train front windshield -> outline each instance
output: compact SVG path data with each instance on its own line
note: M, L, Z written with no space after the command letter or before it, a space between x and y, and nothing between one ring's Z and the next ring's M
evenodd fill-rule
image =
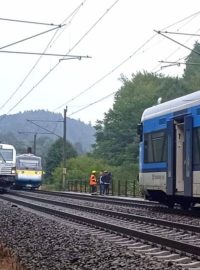
M39 158L26 158L28 159L23 158L22 159L18 159L17 162L16 167L17 165L17 169L22 169L26 170L24 169L35 170L41 170L41 159Z
M0 152L0 161L5 161L3 162L8 161L13 161L13 150L11 149L2 149L1 147Z

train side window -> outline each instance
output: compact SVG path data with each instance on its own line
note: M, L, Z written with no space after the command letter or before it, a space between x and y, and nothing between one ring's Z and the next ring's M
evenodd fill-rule
M144 162L147 163L151 163L166 162L167 158L167 139L166 132L164 131L158 131L160 132L156 132L147 134L144 135Z
M200 128L195 128L193 131L193 164L196 165L200 165Z
M139 135L140 141L141 142L142 141L143 131L143 124L141 123L137 125L137 134Z

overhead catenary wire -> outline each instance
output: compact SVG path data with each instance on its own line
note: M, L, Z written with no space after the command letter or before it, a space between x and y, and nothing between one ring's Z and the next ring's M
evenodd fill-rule
M20 40L9 44L7 45L3 45L5 46L0 47L0 51L1 50L6 48L20 43L34 38L42 35L55 30L64 26L64 24L62 25L60 25L56 27L42 32L31 36Z
M78 12L83 5L85 4L86 0L84 0L73 12L69 18L67 18L62 22L63 24L69 19L68 23L66 23L66 26L69 26L72 22L75 17L78 13ZM52 41L51 46L52 47L57 40L62 34L65 29L63 28L54 40Z
M6 101L0 106L0 110L4 108L8 103L15 95L20 89L29 77L33 71L39 63L43 56L42 54L36 61L32 67L28 72L22 81L19 85L12 93ZM86 1L87 0L85 0L72 11L61 23L61 25L65 24L67 20L71 18L71 17L75 18L74 17ZM44 50L43 53L43 54L46 53L46 52L54 40L55 43L54 39L56 36L56 35L60 29L59 27L57 30L51 38ZM6 116L5 114L5 116L4 119ZM1 118L0 120L1 122ZM72 19L71 20L72 22Z
M181 62L167 61L160 60L162 61L158 61L161 63L165 63L177 65L200 65L200 61L199 63L197 62L187 62L189 63Z
M50 23L38 22L34 21L22 20L16 19L2 18L1 16L0 20L12 22L22 23L31 24L43 25L48 26L57 26L58 28L59 24Z
M200 55L200 53L197 51L193 49L192 49L185 45L167 36L160 31L154 30L155 32L161 35L174 42L191 51L192 52L196 53L196 54Z
M181 29L188 24L198 16L199 16L200 12L200 11L197 12L185 18L186 22L182 25L181 26L180 28L179 26L179 30ZM181 46L177 48L166 57L165 60L167 60L172 56L179 50L180 50ZM161 65L159 64L157 64L152 70L152 72L159 73L157 72L161 71L161 67L160 69L157 68ZM185 42L187 43L192 37L190 36ZM170 27L166 27L161 30L163 31L168 28ZM182 19L179 23L183 22L183 21ZM173 24L172 26L174 26Z
M129 56L126 58L120 63L111 70L96 81L90 86L84 90L82 91L78 94L64 103L59 106L55 109L53 110L57 110L59 109L65 105L66 105L72 101L79 97L88 91L103 80L107 77L114 72L129 60L148 43L156 36L154 35L153 35L146 41L137 49Z
M43 53L35 52L31 52L25 51L27 52L21 51L12 51L0 50L0 53L18 54L31 55L36 55L47 56L64 57L69 57L71 59L78 59L80 60L82 58L91 58L90 56L74 55L63 54L53 53ZM62 59L64 58L60 59L60 61L62 60L66 60L69 58Z
M99 18L84 34L72 47L73 48L70 48L69 52L70 52L85 38L96 26L105 16L120 0L115 0L117 1L113 1L115 2L107 9L106 10Z
M52 134L60 138L61 138L63 137L50 130L39 125L35 123L31 120L27 120L27 121L32 123L34 125Z
M69 116L73 115L83 110L84 110L93 105L104 100L109 97L115 94L118 91L115 91L110 94L94 102L89 104L78 110L69 114ZM191 17L196 16L200 14L200 10L199 12L197 12L191 15L186 17L186 18L180 20L176 23L174 23L170 25L167 27L166 27L162 29L166 29L177 24L178 23L179 23ZM83 91L73 98L68 101L69 102L73 100L81 95L90 89L104 78L107 75L105 75L100 79L90 87ZM156 36L154 35L149 39L151 39ZM63 106L67 103L65 103L61 105L63 105ZM149 40L147 40L146 43L148 43L147 41ZM144 42L143 46L145 44Z
M159 31L162 33L168 34L181 35L196 36L200 36L200 34L192 33L177 32L169 31Z
M70 114L68 115L70 116L75 114L83 110L88 108L89 107L98 103L112 96L116 93L117 93L117 90L113 92L95 101L89 104L78 110L73 112Z
M54 110L58 110L64 106L68 104L76 99L87 92L110 75L114 72L124 64L128 61L135 55L151 41L156 35L157 34L154 34L148 39L137 49L129 56L123 60L123 61L113 68L111 70L101 77L88 87L70 99L66 101L60 105L55 108ZM163 30L171 27L184 21L192 18L200 14L200 11L199 11L182 19L177 21L178 22L173 23L168 26L163 28Z
M189 65L200 65L200 61L199 63L187 62L188 63L182 62L175 62L165 61L167 62L163 61L159 61L162 63L170 63L167 65L161 66L161 69L173 66Z
M22 102L37 86L50 74L53 73L51 72L57 68L57 67L61 62L62 61L58 61L41 79L21 98L18 102L7 111L6 115L8 114ZM96 21L95 22L89 29L73 46L66 54L68 54L84 39L94 28L105 16L120 0L116 0L110 7L106 9L106 10L100 18Z
M183 28L186 25L196 18L200 13L200 11L199 11L195 13L190 16L191 17L185 18L190 20L187 21L187 22L180 27L179 26L179 30ZM179 50L180 50L181 46L180 46L177 48L164 59L167 60L172 56ZM152 71L153 72L157 73L162 70L162 68L158 69L158 67L161 65L159 64L157 65L155 65L157 66L153 68ZM189 39L190 41L192 37L191 35L185 42L186 43L188 43ZM195 33L199 32L200 29L198 29ZM177 59L180 60L181 60L185 57L180 58L182 59ZM165 27L163 30L162 28L162 31L166 29Z
M67 26L71 25L72 22L75 18L82 6L85 4L86 0L84 0L74 11L67 24L66 24ZM52 47L54 44L63 33L65 29L63 29L55 38L52 42L50 47ZM58 120L57 123L56 122L53 130L54 133L56 129L58 124ZM66 19L61 23L64 23L68 20Z

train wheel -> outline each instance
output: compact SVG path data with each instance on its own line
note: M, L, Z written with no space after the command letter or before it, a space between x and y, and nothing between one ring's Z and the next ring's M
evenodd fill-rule
M167 202L167 204L168 208L173 209L174 208L174 204L176 203L172 202Z
M185 203L181 203L181 209L183 210L187 210L192 207L192 204L189 202L183 202Z

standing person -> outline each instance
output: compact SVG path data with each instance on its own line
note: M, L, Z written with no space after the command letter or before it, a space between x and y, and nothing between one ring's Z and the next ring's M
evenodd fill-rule
M111 180L111 172L105 171L104 171L105 175L104 186L104 193L107 195L109 195L109 191Z
M105 179L105 173L104 172L100 172L99 183L100 191L100 195L104 195L105 191L105 184L104 186Z
M104 193L104 184L103 180L104 174L103 172L100 172L99 182L100 190L100 195L103 195Z
M96 171L93 170L90 176L90 183L89 181L92 191L91 195L92 194L96 194L97 192L97 182Z

